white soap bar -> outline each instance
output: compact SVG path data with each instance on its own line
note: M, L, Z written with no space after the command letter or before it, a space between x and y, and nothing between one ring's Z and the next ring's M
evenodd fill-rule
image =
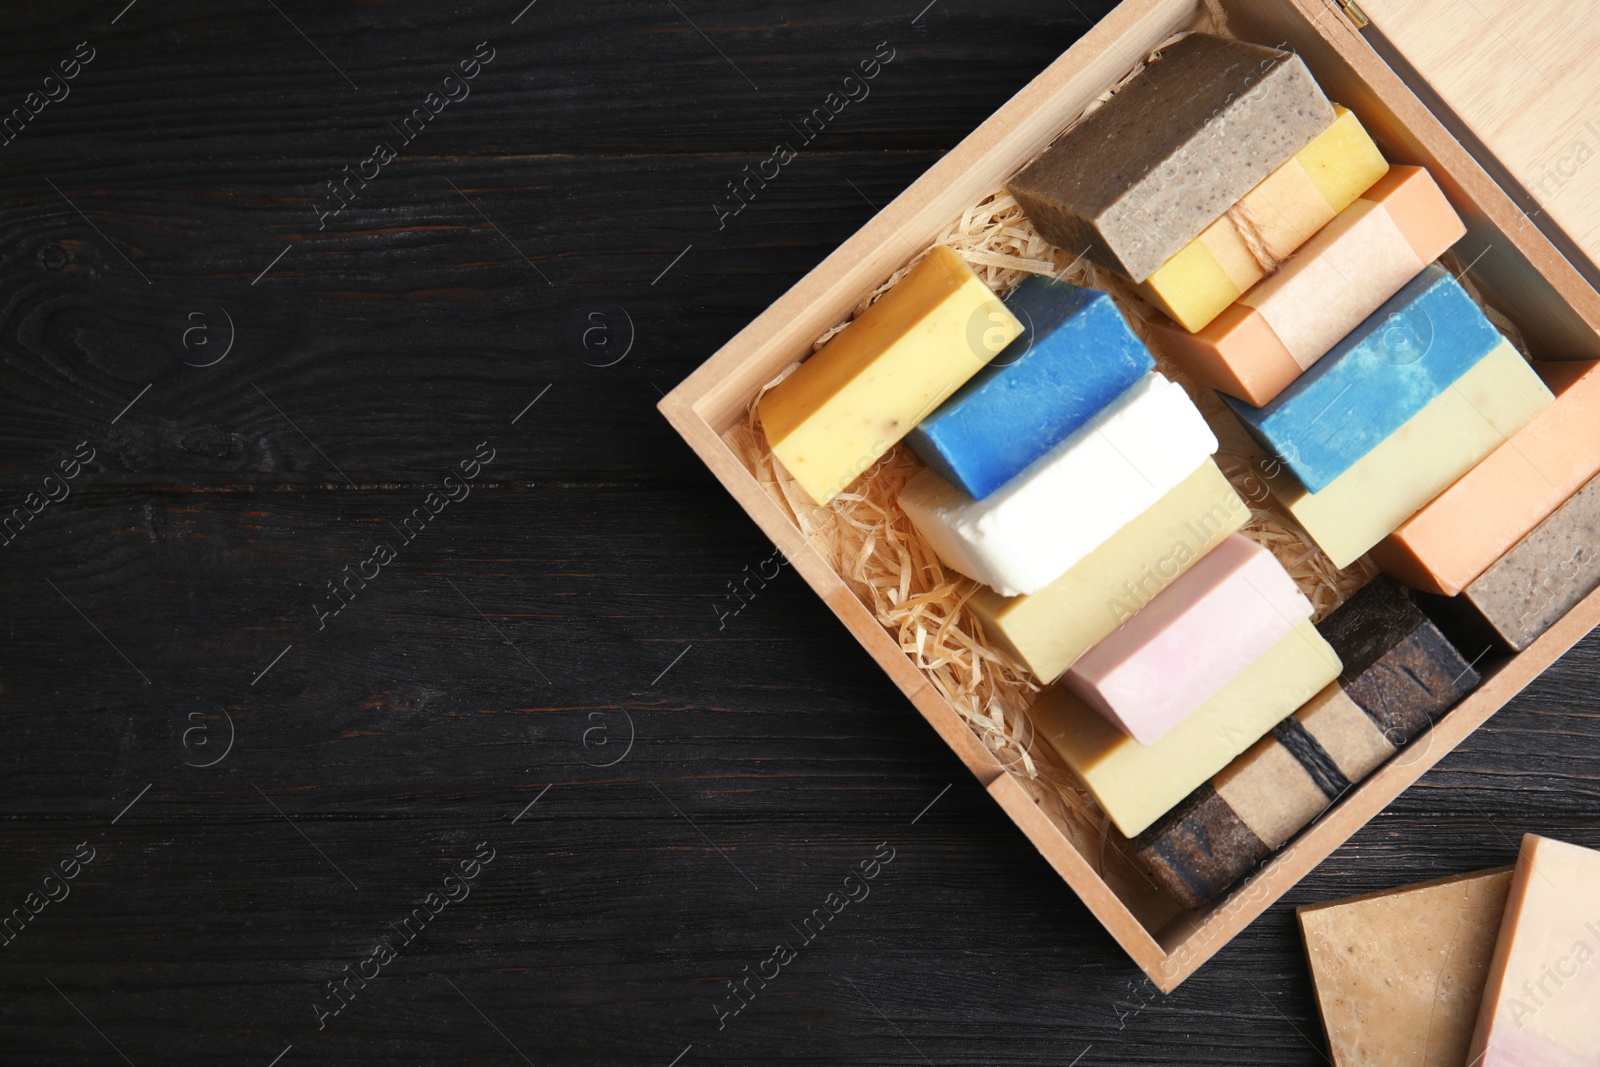
M899 504L944 564L1009 596L1034 593L1051 583L1193 473L1219 446L1216 438L1183 388L1153 371L993 494L978 502L929 469L917 475L900 495Z

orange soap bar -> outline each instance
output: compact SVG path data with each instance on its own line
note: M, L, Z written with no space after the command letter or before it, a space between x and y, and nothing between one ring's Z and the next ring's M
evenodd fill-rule
M1215 389L1258 407L1263 407L1465 234L1463 224L1426 168L1397 165L1313 237L1274 274L1258 284L1194 335L1163 317L1152 323L1157 342L1190 376Z
M1600 472L1600 363L1590 362L1539 363L1535 368L1556 396L1556 401L1372 550L1371 557L1387 574L1414 588L1447 596L1456 596Z

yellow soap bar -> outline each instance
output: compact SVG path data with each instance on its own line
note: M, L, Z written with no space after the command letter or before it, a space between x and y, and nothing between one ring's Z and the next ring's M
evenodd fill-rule
M1049 586L1033 594L1005 597L984 586L966 603L983 625L986 636L1026 666L1040 681L1052 681L1208 552L1247 521L1251 513L1213 460L1207 462Z
M1339 676L1342 666L1339 657L1310 621L1304 622L1153 745L1138 744L1061 685L1046 690L1031 711L1034 726L1076 774L1123 834L1134 838Z
M1338 106L1336 122L1256 186L1243 199L1141 284L1140 291L1186 330L1197 333L1270 272L1269 266L1285 259L1386 174L1388 164L1353 112Z
M1022 332L1023 327L1001 301L956 253L942 246L933 249L924 260L780 384L761 396L758 409L769 448L816 503L827 504Z
M1552 403L1554 397L1532 368L1508 341L1504 342L1360 460L1316 494L1308 493L1281 462L1267 461L1262 472L1274 494L1338 568L1348 567L1400 526Z

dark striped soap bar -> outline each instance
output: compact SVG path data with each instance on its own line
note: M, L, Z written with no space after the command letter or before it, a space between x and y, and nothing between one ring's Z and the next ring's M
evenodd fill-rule
M1187 908L1199 908L1223 893L1448 710L1478 683L1478 674L1394 582L1381 576L1317 626L1346 664L1341 677L1133 842L1134 856L1155 881Z

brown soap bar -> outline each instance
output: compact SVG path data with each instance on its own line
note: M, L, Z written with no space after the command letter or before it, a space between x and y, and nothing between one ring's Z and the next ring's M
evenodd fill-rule
M1345 664L1340 678L1131 843L1134 857L1155 882L1188 909L1202 907L1229 889L1440 716L1477 685L1480 676L1398 585L1381 576L1317 626Z
M1244 195L1335 121L1335 111L1301 60L1293 53L1196 32L1165 49L1157 60L1071 130L1013 180L1009 188L1040 233L1053 244L1141 282L1231 208Z
M1465 649L1500 644L1521 652L1600 585L1600 477L1591 481L1455 598L1423 597L1423 602Z
M1395 746L1402 745L1423 731L1478 684L1480 676L1441 631L1391 578L1380 575L1317 626L1345 664L1340 681L1347 695L1372 716Z
M1335 1067L1461 1067L1467 1060L1479 1003L1484 990L1513 876L1510 867L1431 882L1345 900L1298 908L1298 915Z

